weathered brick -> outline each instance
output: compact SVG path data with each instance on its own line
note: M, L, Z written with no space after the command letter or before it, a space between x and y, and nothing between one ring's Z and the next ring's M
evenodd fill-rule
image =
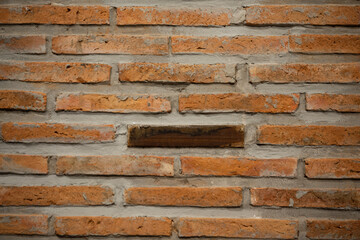
M326 240L335 239L354 239L352 240L360 239L360 220L342 220L314 219L310 219L306 221L307 226L307 230L306 237L313 239L328 239Z
M244 147L244 129L243 125L203 125L195 126L197 125L183 126L148 126L132 125L128 127L128 147Z
M35 6L6 6L0 7L0 23L3 24L65 24L69 25L74 24L109 24L109 7L97 6L70 6L48 5L37 5Z
M64 35L62 36L57 36L52 38L52 51L56 54L122 54L145 55L168 55L168 37L160 36L134 35L133 36L125 35Z
M246 9L246 24L254 25L295 24L326 25L351 25L355 26L360 24L359 20L360 18L360 6L329 5L313 5L309 6L303 5L267 5L265 6L251 6Z
M290 52L309 53L314 53L314 54L318 53L322 54L323 53L337 53L360 54L360 35L330 35L304 34L302 35L291 35L289 39L289 46Z
M277 64L255 65L250 65L249 69L250 81L254 83L260 82L283 83L356 83L360 82L360 63L353 62L353 63L313 64L298 63L292 64Z
M138 62L136 63L125 63L119 64L119 80L126 82L158 82L181 83L235 83L235 64L187 64L165 63L144 63Z
M345 146L360 145L360 127L326 126L317 126L313 125L297 126L275 125L264 125L259 127L258 136L258 144L288 145L310 146L321 145L332 145Z
M171 38L171 42L172 52L175 54L199 54L203 53L208 54L225 54L234 55L241 54L245 55L256 54L269 54L284 53L288 52L288 36L238 36L230 37L226 36L222 37L206 37L184 36L175 36Z
M109 82L111 68L109 65L101 64L75 63L42 62L2 62L0 65L0 80L16 80L28 82L39 82L62 83L96 83Z
M1 131L3 141L8 142L17 142L30 143L34 142L55 143L88 143L109 142L113 142L115 138L115 129L113 125L88 125L72 124L50 123L15 123L10 122L2 124Z
M334 158L330 158L316 159L310 158L305 160L305 169L306 173L305 173L308 178L360 178L360 159L354 159Z
M6 173L29 174L47 174L48 172L48 157L43 156L29 155L22 155L4 154L0 154L0 172L2 173Z
M117 25L172 25L195 26L224 26L232 24L233 15L230 9L218 9L210 8L212 9L196 8L167 8L144 6L138 6L134 7L127 6L125 7L117 7ZM237 22L235 18L236 23L240 22L239 18Z
M8 90L0 90L0 109L12 110L16 110L39 111L45 111L46 109L47 97L45 93L30 91Z
M298 232L298 222L296 221L272 219L242 219L220 218L180 218L178 226L179 236L182 237L221 237L261 239L292 239L297 238Z
M62 236L106 236L110 235L131 236L170 236L172 229L172 222L169 218L161 217L163 218L145 217L125 217L119 218L99 216L89 217L85 216L73 217L55 217L55 234Z
M0 35L0 52L3 53L7 54L18 53L26 53L31 54L29 53L38 54L42 54L46 53L46 38L43 36L14 36Z
M146 175L155 176L174 176L174 157L141 156L123 155L121 156L59 156L56 165L56 173L60 175L64 174L69 175L83 174L88 175L105 175L148 176Z
M179 98L179 112L202 112L206 113L223 112L236 112L269 113L290 113L295 112L299 105L299 94L284 95L282 94L271 95L255 94L228 93L224 94L201 94L181 95Z
M5 206L40 206L63 205L109 205L114 203L113 194L114 196L113 190L107 187L95 186L25 186L21 187L13 186L2 186L0 189L0 205Z
M351 95L331 94L306 94L306 110L321 111L327 111L348 112L360 112L360 95Z
M288 189L266 188L254 188L250 190L251 194L251 205L256 206L273 206L286 207L305 208L326 208L349 209L360 209L360 189Z
M278 177L295 177L297 166L297 159L293 158L273 159L253 159L234 157L197 157L181 156L181 166L182 174L189 176L195 175L206 176L240 176L263 177L267 177L271 176Z
M47 235L48 231L48 216L44 215L30 215L10 214L0 214L0 234L10 234L33 235Z
M146 188L138 187L126 189L124 195L126 204L133 205L155 205L164 206L185 206L208 207L234 207L241 206L242 202L242 189L238 187L220 187L206 188L184 187L150 187Z
M56 111L72 111L95 112L129 113L167 113L171 112L171 105L170 101L166 98L158 96L150 95L136 95L132 96L109 94L62 94L57 97L56 102Z

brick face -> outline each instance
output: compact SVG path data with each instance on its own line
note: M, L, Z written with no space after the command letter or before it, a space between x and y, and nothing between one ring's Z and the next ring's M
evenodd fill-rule
M360 159L327 158L318 159L310 158L305 160L305 173L308 178L360 178Z
M28 91L6 90L0 90L0 109L14 110L35 111L45 111L46 109L47 98L45 93Z
M10 234L33 235L47 235L48 231L48 216L44 215L37 215L33 214L29 215L11 214L0 214L0 234Z
M29 174L47 174L48 172L48 157L43 156L29 155L20 155L4 154L0 154L0 172L2 173L6 173Z
M320 220L316 219L312 219L306 221L307 227L307 232L306 237L313 239L329 239L327 240L334 239L360 239L360 228L359 230L360 220L328 220L322 219Z
M360 95L350 95L330 94L307 94L306 97L306 108L307 110L318 111L327 111L348 112L360 112Z
M32 23L39 24L65 24L69 25L74 24L109 24L109 8L100 6L67 6L45 5L40 6L11 6L0 7L0 23L5 24L28 24Z
M154 187L152 188L130 188L125 191L125 202L130 205L143 205L176 206L185 206L208 207L232 207L241 206L242 202L242 189L238 187L216 188L199 188L177 187Z
M1 53L12 54L18 53L37 54L42 54L46 53L46 49L45 46L46 42L46 38L43 36L13 36L1 35L0 38L0 51Z
M270 219L242 219L220 218L180 218L179 225L179 237L229 237L233 238L270 239L292 239L297 237L298 225L297 221Z

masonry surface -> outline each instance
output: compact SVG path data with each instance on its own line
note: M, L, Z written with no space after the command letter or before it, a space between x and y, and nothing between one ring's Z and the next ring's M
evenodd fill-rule
M0 7L0 239L18 240L29 239L139 239L360 239L360 5L358 0L192 0L95 0L91 1L69 0L2 0Z

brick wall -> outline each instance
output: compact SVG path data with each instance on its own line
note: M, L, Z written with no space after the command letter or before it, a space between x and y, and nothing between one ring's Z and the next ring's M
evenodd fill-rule
M360 6L357 0L284 0L196 0L192 1L154 0L99 0L89 1L5 0L0 3L0 138L0 239L63 239L75 237L90 239L146 239L221 238L268 239L360 239L359 209L360 205Z

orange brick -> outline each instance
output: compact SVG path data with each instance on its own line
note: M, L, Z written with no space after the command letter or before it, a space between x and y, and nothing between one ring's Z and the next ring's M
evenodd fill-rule
M360 189L288 189L266 188L254 188L250 191L251 193L251 205L256 206L271 206L286 207L305 208L329 208L352 209L360 209Z
M10 214L0 214L0 234L10 234L33 235L47 235L48 231L48 216L44 215L30 215Z
M341 220L315 219L311 219L306 221L307 226L307 230L306 237L313 239L328 239L326 240L335 239L360 239L360 220Z
M167 55L169 51L168 48L168 37L158 36L146 36L136 35L132 36L126 35L70 35L66 36L57 36L52 38L52 51L56 54L122 54L145 55Z
M290 36L289 42L289 46L290 52L309 53L337 53L360 54L360 35L326 35L306 34L301 35L294 35Z
M325 126L316 126L312 125L304 126L297 126L275 125L264 125L259 128L258 140L258 144L288 145L310 146L321 145L336 145L340 146L345 145L345 146L360 145L360 127Z
M6 6L0 7L0 23L5 24L32 24L30 23L39 24L65 24L69 25L74 24L109 24L109 7L95 6L70 6L48 5L40 5L36 6Z
M298 230L298 222L296 221L272 219L242 219L220 218L180 218L180 221L178 225L179 237L223 237L240 238L282 239L292 239L297 238Z
M5 63L0 63L0 80L16 80L28 82L42 82L65 83L96 83L109 82L111 68L109 65L101 64L73 63L42 62L9 62Z
M39 111L44 111L46 110L46 106L47 100L46 94L39 92L28 91L8 90L0 90L0 109L12 110L16 110Z
M134 188L125 189L125 203L131 205L149 205L172 206L186 206L209 207L232 207L241 206L242 202L242 189L238 187L197 188L191 187L149 187L147 188L138 187Z
M230 25L232 22L233 15L230 9L207 9L199 8L195 9L189 8L172 8L150 7L141 6L137 7L129 7L117 7L117 25L172 25L195 26L223 26Z
M25 53L42 54L46 53L46 38L43 36L11 36L1 35L0 38L0 52L7 54L16 53Z
M4 154L0 154L0 172L2 173L6 173L29 174L47 174L48 172L48 157L31 155L22 155Z
M121 156L63 156L58 158L56 166L56 173L60 175L62 174L69 175L81 174L92 175L107 175L148 176L146 175L155 176L174 176L174 157L141 156L123 155Z
M125 113L167 113L171 112L171 102L167 98L151 95L126 96L122 95L108 94L109 95L101 94L63 94L58 96L56 102L56 111L72 111L95 112L102 112Z
M183 54L188 53L195 54L199 54L203 53L208 54L225 54L234 55L241 54L245 55L256 54L271 54L284 53L288 52L288 36L238 36L230 37L226 36L222 37L206 37L184 36L175 36L171 38L172 53L177 54Z
M98 216L98 217L75 216L73 217L55 217L55 234L62 236L106 236L110 235L131 236L170 236L172 229L172 222L169 218L137 217L126 217L118 218Z
M309 178L360 178L360 159L325 158L323 159L306 159L305 164L306 176Z
M274 159L253 159L234 157L224 157L220 158L208 157L193 157L183 156L181 159L181 164L182 174L189 176L195 175L206 176L238 176L265 177L271 176L278 177L295 177L297 166L297 159L292 158Z
M113 142L115 138L115 129L113 125L89 125L71 124L49 123L15 123L10 122L2 124L1 130L3 141L8 142L20 142L29 143L34 142L57 143L88 143L109 142Z
M225 94L199 94L183 95L179 97L179 112L219 112L232 112L277 113L288 113L295 112L299 105L299 94L285 95L281 94L273 95L251 94L230 93Z
M159 82L182 83L235 83L235 64L187 64L165 63L144 63L138 62L136 63L127 63L119 64L119 80L126 82Z
M114 203L113 194L114 196L113 190L107 187L95 186L26 186L22 187L12 186L0 187L0 205L5 206L39 206L62 205L109 205Z
M323 64L305 64L301 63L289 64L277 64L255 65L250 65L249 69L250 81L254 83L260 82L283 83L356 83L360 82L360 63L353 62L355 63L345 63Z
M360 112L360 95L351 95L331 94L306 94L306 110L321 111L327 111L348 112Z
M265 6L251 6L246 9L246 23L252 25L295 24L325 25L351 25L355 26L360 24L359 20L360 18L360 6L324 5L313 5L309 6L303 5L267 5Z

